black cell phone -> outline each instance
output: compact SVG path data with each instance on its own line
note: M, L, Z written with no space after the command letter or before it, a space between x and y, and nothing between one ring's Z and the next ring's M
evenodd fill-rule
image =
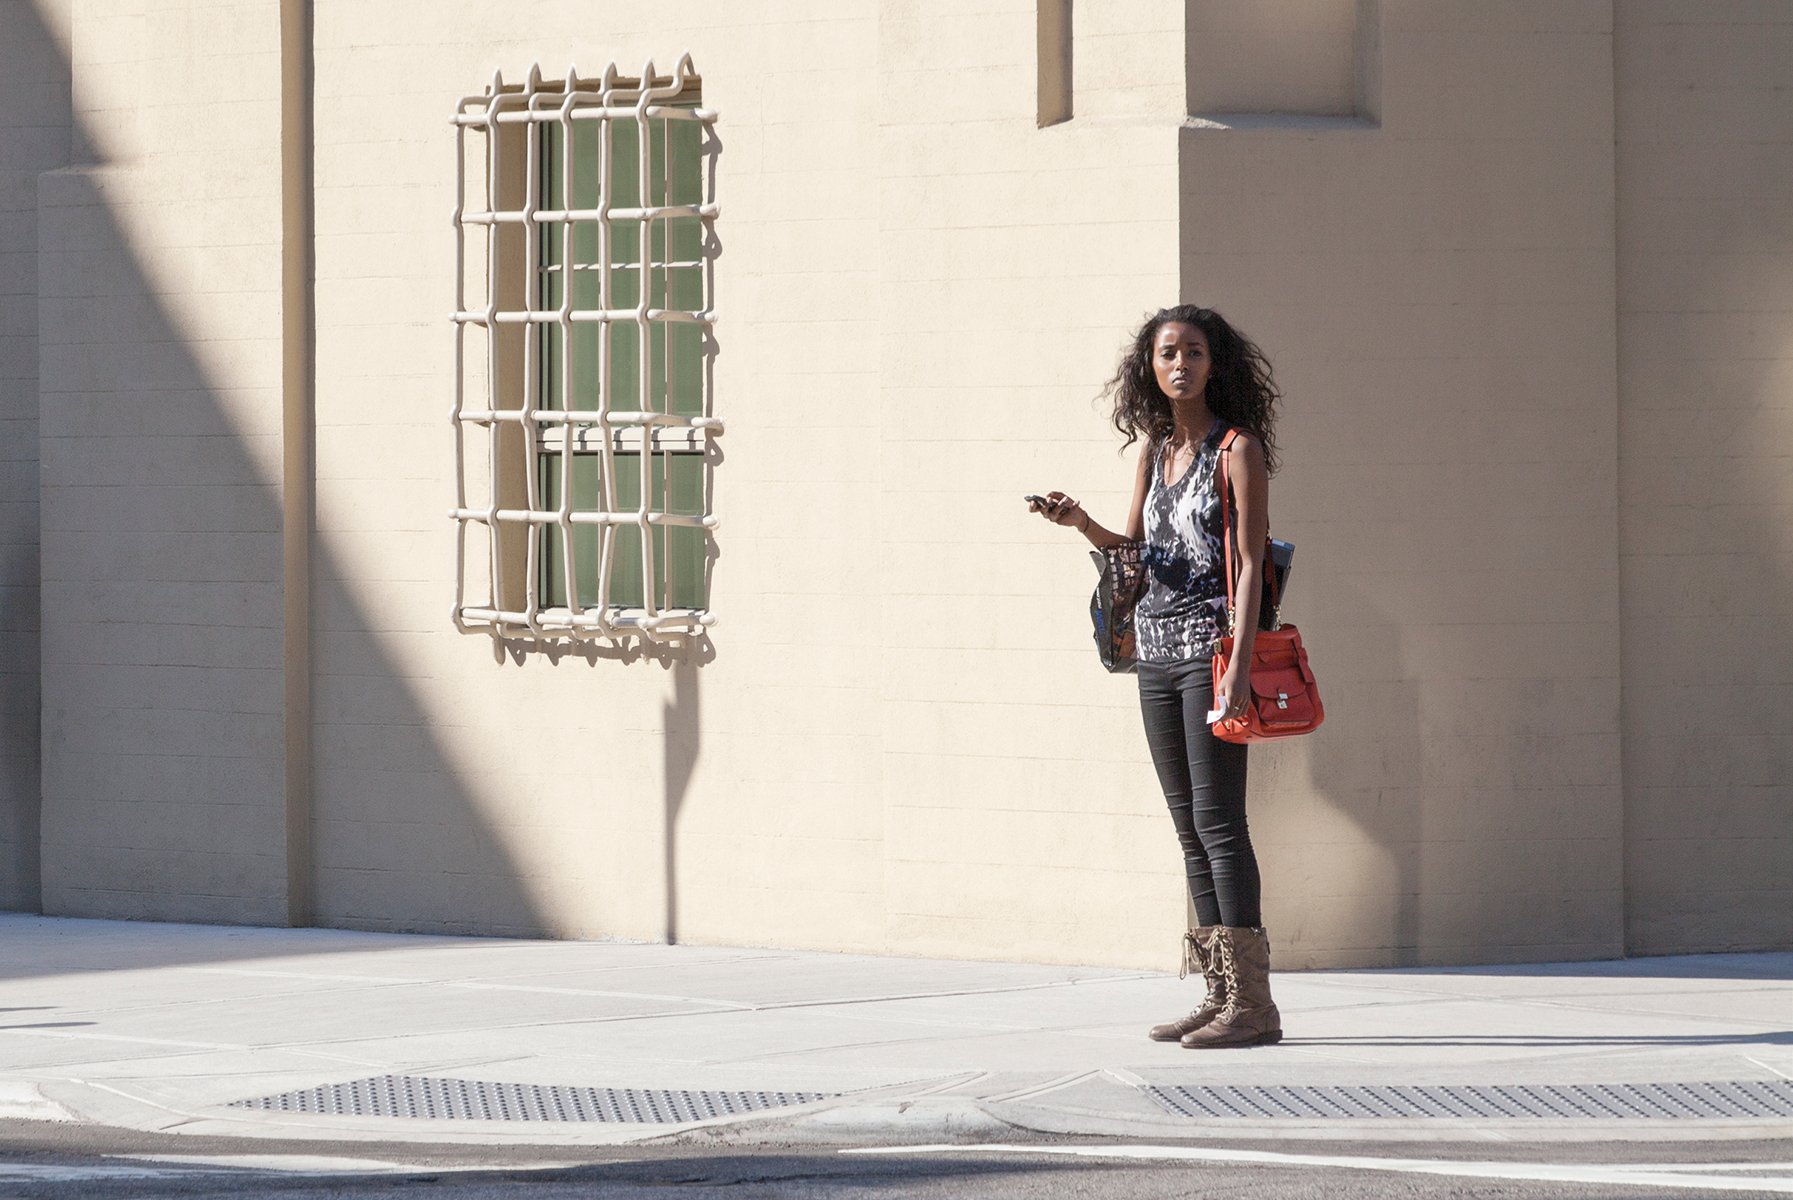
M1025 502L1041 504L1042 506L1050 503L1046 497L1032 494L1028 494L1023 497Z

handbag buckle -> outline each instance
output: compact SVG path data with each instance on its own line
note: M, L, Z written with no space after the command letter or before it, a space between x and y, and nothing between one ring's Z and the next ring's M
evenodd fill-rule
M1288 707L1287 694L1279 691L1277 701L1277 707L1282 710L1286 710Z

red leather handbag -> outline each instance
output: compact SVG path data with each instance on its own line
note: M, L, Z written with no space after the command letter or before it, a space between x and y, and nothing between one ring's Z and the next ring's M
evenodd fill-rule
M1281 597L1275 586L1276 573L1266 544L1264 602L1279 613L1269 628L1257 631L1247 674L1251 693L1242 717L1221 720L1210 727L1217 738L1234 743L1249 743L1297 736L1317 729L1325 719L1323 706L1298 628L1279 621ZM1239 435L1237 430L1228 433L1219 447L1229 621L1236 612L1235 599L1236 570L1234 556L1235 530L1226 460L1229 447ZM1212 664L1215 695L1233 654L1234 638L1228 635L1219 639Z

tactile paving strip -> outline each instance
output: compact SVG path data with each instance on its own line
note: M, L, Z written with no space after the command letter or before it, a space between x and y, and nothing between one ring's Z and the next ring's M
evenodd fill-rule
M758 1091L702 1091L551 1086L398 1075L386 1075L235 1102L229 1107L316 1114L459 1120L649 1123L684 1123L808 1103L831 1097L823 1093Z
M1464 1119L1700 1119L1793 1117L1793 1080L1591 1085L1385 1086L1144 1086L1147 1095L1173 1114L1190 1118L1301 1119L1451 1118Z

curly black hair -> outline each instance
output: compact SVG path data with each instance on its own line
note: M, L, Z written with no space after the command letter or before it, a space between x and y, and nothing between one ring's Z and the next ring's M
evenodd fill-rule
M1149 445L1167 440L1173 431L1172 403L1159 387L1153 367L1154 342L1160 329L1167 323L1182 322L1200 329L1206 337L1212 362L1204 396L1211 410L1222 420L1255 436L1264 448L1268 470L1273 473L1279 465L1274 436L1275 406L1281 395L1268 360L1256 344L1232 327L1217 311L1186 303L1157 311L1141 326L1102 395L1113 403L1112 422L1124 438L1123 449L1143 436Z

